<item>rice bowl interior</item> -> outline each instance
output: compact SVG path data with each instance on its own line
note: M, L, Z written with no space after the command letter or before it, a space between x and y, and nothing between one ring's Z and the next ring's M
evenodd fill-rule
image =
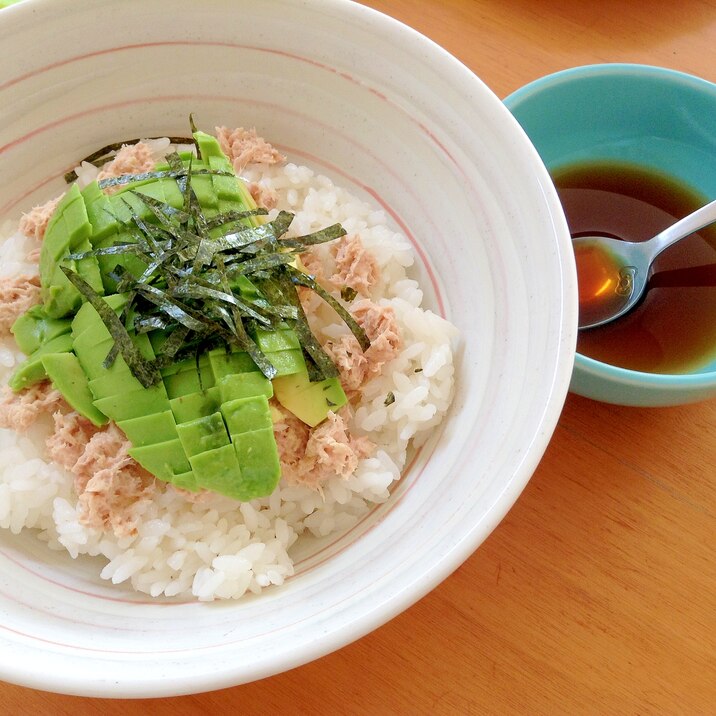
M186 9L181 22L161 23L171 3L65 3L28 0L1 19L0 38L18 59L22 48L42 42L44 57L10 61L2 87L3 124L0 133L0 171L7 182L0 203L0 220L10 219L62 189L62 173L95 148L119 138L183 134L189 110L204 127L230 123L259 127L296 164L305 164L385 212L389 226L412 242L417 259L413 275L425 293L424 304L456 325L462 337L455 378L456 395L447 418L417 454L389 499L338 539L313 540L295 555L297 574L280 587L230 606L170 602L163 604L108 586L92 575L95 566L49 554L31 536L3 537L1 555L5 653L14 655L2 664L2 678L36 687L92 695L140 696L185 693L242 682L297 665L355 639L408 606L453 570L485 538L515 500L542 455L566 395L576 334L575 280L566 226L548 177L532 147L498 100L466 69L416 33L367 9L343 3L208 3L199 10ZM225 28L233 14L255 17L254 27ZM79 29L108 23L114 28L112 37ZM128 15L145 20L140 38Z

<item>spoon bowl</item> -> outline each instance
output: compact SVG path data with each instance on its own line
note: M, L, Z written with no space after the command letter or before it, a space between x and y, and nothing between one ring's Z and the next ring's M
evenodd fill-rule
M642 242L630 242L604 236L578 236L573 238L573 246L577 268L579 293L579 330L601 326L623 316L637 305L645 292L652 263L667 248L716 221L716 199L685 217L650 239Z

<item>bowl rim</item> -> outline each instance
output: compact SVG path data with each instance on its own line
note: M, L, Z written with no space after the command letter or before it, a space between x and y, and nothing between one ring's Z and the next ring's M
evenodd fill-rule
M541 92L548 91L555 87L594 77L650 77L674 84L713 94L716 101L716 83L689 73L662 66L636 63L614 62L616 63L597 63L568 68L543 76L517 89L504 99L505 104L509 109ZM591 358L576 351L573 367L586 374L633 386L647 387L667 391L678 391L686 388L693 389L710 387L716 384L716 369L694 373L654 373L625 368Z
M318 4L347 21L357 17L396 42L417 43L440 62L453 87L462 88L466 96L471 93L486 97L488 91L494 99L493 109L512 129L511 138L525 156L531 158L531 181L539 185L545 209L555 221L554 243L559 253L562 282L560 314L556 319L558 345L553 349L558 361L550 372L551 383L545 391L548 397L541 410L539 424L519 460L515 459L509 480L499 497L482 519L461 533L458 540L435 561L430 572L362 617L346 623L332 633L317 636L311 649L298 653L290 648L275 656L269 665L263 662L241 672L242 682L265 677L300 665L348 644L383 624L416 602L457 569L482 543L502 520L530 480L550 441L563 407L572 373L576 335L577 311L576 271L569 248L569 237L562 209L549 175L536 150L518 123L476 74L438 44L407 25L372 8L343 0L318 0ZM103 684L89 683L79 673L74 683L46 674L31 674L6 671L3 677L31 687L77 694L134 697L163 696L222 688L236 684L239 667L230 665L208 678L202 674L182 685L158 678L128 686L123 680ZM52 4L50 0L26 0L11 11L18 14L38 12ZM69 0L51 0L55 8L63 2L68 6L75 5Z

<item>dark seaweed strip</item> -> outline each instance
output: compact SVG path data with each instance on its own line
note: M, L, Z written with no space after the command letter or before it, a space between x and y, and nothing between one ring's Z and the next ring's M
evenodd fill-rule
M291 305L273 305L267 301L259 298L246 302L250 305L260 310L265 314L275 316L281 318L285 318L295 320L298 318L298 311L296 307Z
M112 366L116 358L119 353L119 346L117 342L114 342L107 355L102 363L103 368L108 369Z
M154 256L159 252L159 245L157 244L157 240L162 241L162 236L155 236L156 230L154 227L150 228L138 214L129 202L122 196L122 200L127 207L136 225L140 230L146 240L147 240L151 255Z
M114 341L131 371L144 387L149 387L159 382L161 378L159 372L151 362L146 361L133 342L123 323L113 310L92 288L83 278L73 271L62 265L61 269L68 279L95 309L110 333Z
M181 176L182 179L185 178L184 169L184 165L182 160L178 153L175 151L166 155L165 158L166 163L169 165L170 169L174 171L177 177Z
M110 276L117 284L116 289L117 293L125 293L133 289L136 279L132 273L122 265L118 264L114 268L112 272L110 272Z
M273 234L277 239L287 232L294 218L294 214L282 210L273 221L264 226L272 226Z
M198 130L194 122L193 115L191 112L189 115L189 121L190 127L192 134L192 142L195 148L196 154L199 159L201 159L201 152L200 147L195 135Z
M144 254L146 253L138 243L126 242L121 242L108 247L94 249L86 252L70 254L64 258L74 260L81 260L90 257L113 255L120 255L129 253L134 254Z
M348 233L340 224L335 224L310 234L294 238L286 238L281 240L281 245L296 250L301 250L307 247L324 243L335 240L344 236Z
M293 282L299 285L305 286L311 289L332 307L349 328L358 341L361 347L365 352L370 346L370 341L362 328L351 314L327 291L310 276L288 265L287 270L290 275Z
M151 315L153 316L135 317L134 324L134 329L137 334L146 333L153 330L166 330L171 323L163 317L156 315Z
M342 300L349 303L353 301L357 295L356 290L349 286L344 286L341 290L341 296Z
M254 227L245 228L238 231L227 234L214 240L217 245L223 247L221 250L236 249L242 249L247 246L260 241L273 241L285 231L286 222L278 218L274 221Z
M240 342L240 344L248 354L266 378L273 380L277 374L277 370L266 356L258 347L248 334L245 329L240 318L235 324L235 333Z
M186 339L190 332L190 329L185 326L178 326L171 332L161 347L160 353L162 357L174 357L184 344Z
M311 330L305 313L300 302L295 286L288 272L289 267L284 267L278 278L281 292L291 305L297 309L298 318L291 323L298 336L303 349L310 357L324 378L337 377L338 371L332 360L323 349Z
M254 209L243 211L230 211L219 214L211 219L207 220L207 225L209 229L212 229L235 223L254 216L264 216L268 214L268 211L264 208L258 207Z
M228 271L229 275L234 276L252 274L254 272L289 264L294 260L293 254L279 253L265 254L256 258L247 260L237 264L231 264Z
M163 312L181 324L193 330L200 331L206 329L206 321L198 319L190 313L188 309L173 301L162 291L150 285L145 284L135 287L137 291L146 298L153 303Z
M98 186L102 189L134 183L140 181L155 179L172 178L178 180L186 176L187 171L183 164L181 169L158 170L134 174L125 174L115 177L110 177L98 181ZM194 175L231 176L236 176L231 172L223 170L201 169L193 171Z
M234 306L238 308L247 315L265 325L271 325L271 321L254 309L247 303L236 297L231 291L225 292L203 286L197 284L193 285L186 283L173 288L172 295L193 298L213 298L217 300Z
M166 230L170 232L178 227L169 220L170 217L175 219L181 223L186 223L190 218L189 214L166 203L135 190L131 190L127 192L139 198L154 214L162 226Z

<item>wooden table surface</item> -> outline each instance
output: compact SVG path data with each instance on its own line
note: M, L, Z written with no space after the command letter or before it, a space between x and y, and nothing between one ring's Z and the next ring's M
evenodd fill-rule
M550 447L527 488L501 525L463 566L428 596L383 627L338 652L290 672L244 686L206 694L162 700L128 702L59 696L0 683L0 714L22 714L220 714L716 714L716 401L674 408L638 409L606 405L569 395ZM598 62L633 62L668 66L716 81L716 0L371 0L366 3L415 27L457 56L502 97L535 78L567 67Z

